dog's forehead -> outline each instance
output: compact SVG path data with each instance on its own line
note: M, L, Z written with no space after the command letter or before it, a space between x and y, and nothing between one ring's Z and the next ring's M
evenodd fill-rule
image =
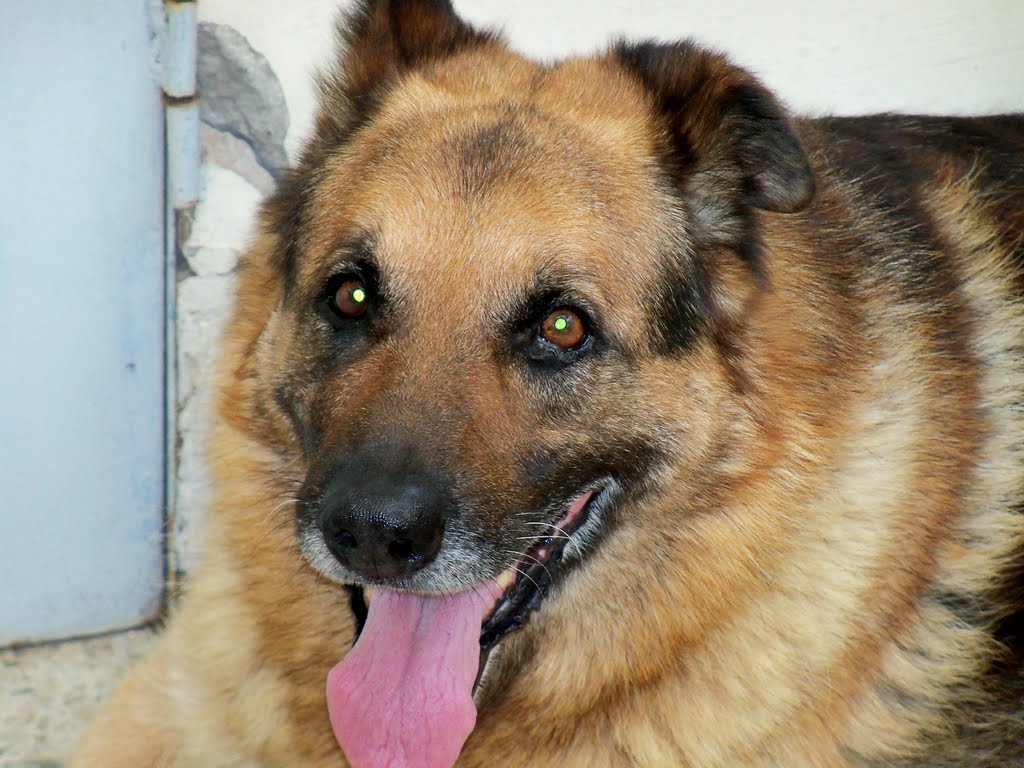
M417 79L382 107L381 117L365 127L354 141L331 162L314 198L312 224L329 239L344 229L370 234L381 271L402 296L428 298L416 289L426 283L443 286L446 296L476 297L484 301L530 287L540 275L570 281L581 290L596 289L609 304L635 297L650 281L674 229L661 170L655 161L650 125L631 85L596 61L578 60L534 79L532 90L463 98L436 84ZM600 76L608 80L604 88L594 86ZM633 98L633 109L622 106Z

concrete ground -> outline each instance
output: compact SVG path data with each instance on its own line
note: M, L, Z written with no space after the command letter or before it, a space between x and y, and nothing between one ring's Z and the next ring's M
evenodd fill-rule
M155 636L152 630L140 629L96 638L12 649L0 650L0 768L58 768L68 756L85 728L128 667L150 648Z

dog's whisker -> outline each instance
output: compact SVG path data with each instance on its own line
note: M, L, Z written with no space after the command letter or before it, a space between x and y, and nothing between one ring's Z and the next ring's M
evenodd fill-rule
M548 536L528 536L514 537L514 539L512 540L536 542L544 538L555 540L564 540L568 541L572 539L571 535L564 533L560 534L556 533Z
M485 581L475 586L474 590L478 595L480 587L486 588L490 594L492 601L496 602L500 599L501 595L495 591L491 582L489 581Z
M525 552L522 556L524 558L528 558L536 563L542 567L548 577L551 578L552 575L548 567L548 564L541 560Z
M563 528L557 525L552 524L552 528L559 534L566 539L571 539L572 537L571 533L570 533ZM551 537L554 538L559 538L557 537Z
M526 557L533 561L544 569L546 575L550 578L552 575L546 563L531 555L525 552L516 552L512 550L505 550L506 554L512 556L514 561L512 568L518 570L518 567Z
M286 506L295 504L299 501L295 498L291 498L283 501L278 504L268 513L268 517L274 516L277 512L279 510Z
M541 589L540 585L525 571L521 569L518 565L514 565L513 568L520 576L524 577L530 581L539 592Z
M546 523L527 521L526 524L531 525L545 527L550 530L534 538L533 540L542 537L560 540L571 541L573 538L572 534L561 527L552 523ZM517 540L526 540L530 537L518 537Z

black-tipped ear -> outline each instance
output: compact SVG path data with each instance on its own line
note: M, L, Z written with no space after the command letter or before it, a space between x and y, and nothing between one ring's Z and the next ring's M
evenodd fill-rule
M381 96L394 81L404 73L472 47L485 44L497 38L493 33L477 30L461 19L448 0L359 0L354 8L343 14L337 24L338 55L332 67L321 75L321 111L318 117L318 127L323 131L331 129L345 131L371 112Z
M612 53L637 76L653 96L655 107L667 123L673 143L674 161L682 188L696 197L701 215L725 227L730 214L735 212L736 203L776 212L791 213L803 209L813 196L814 182L808 161L781 105L750 73L729 63L724 57L687 42L669 45L647 42L636 44L619 43Z
M766 89L756 84L737 85L731 94L732 104L727 110L726 124L738 132L737 149L738 160L745 174L745 199L750 204L761 209L790 214L803 209L809 203L814 191L814 180L804 151L790 127L781 107Z

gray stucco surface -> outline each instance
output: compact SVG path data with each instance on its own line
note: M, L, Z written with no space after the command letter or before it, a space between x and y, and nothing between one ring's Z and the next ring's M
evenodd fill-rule
M244 36L228 25L202 22L198 31L199 53L198 72L201 118L207 125L230 134L250 144L261 165L273 176L277 176L288 164L284 143L289 121L284 92L267 59L253 48Z

